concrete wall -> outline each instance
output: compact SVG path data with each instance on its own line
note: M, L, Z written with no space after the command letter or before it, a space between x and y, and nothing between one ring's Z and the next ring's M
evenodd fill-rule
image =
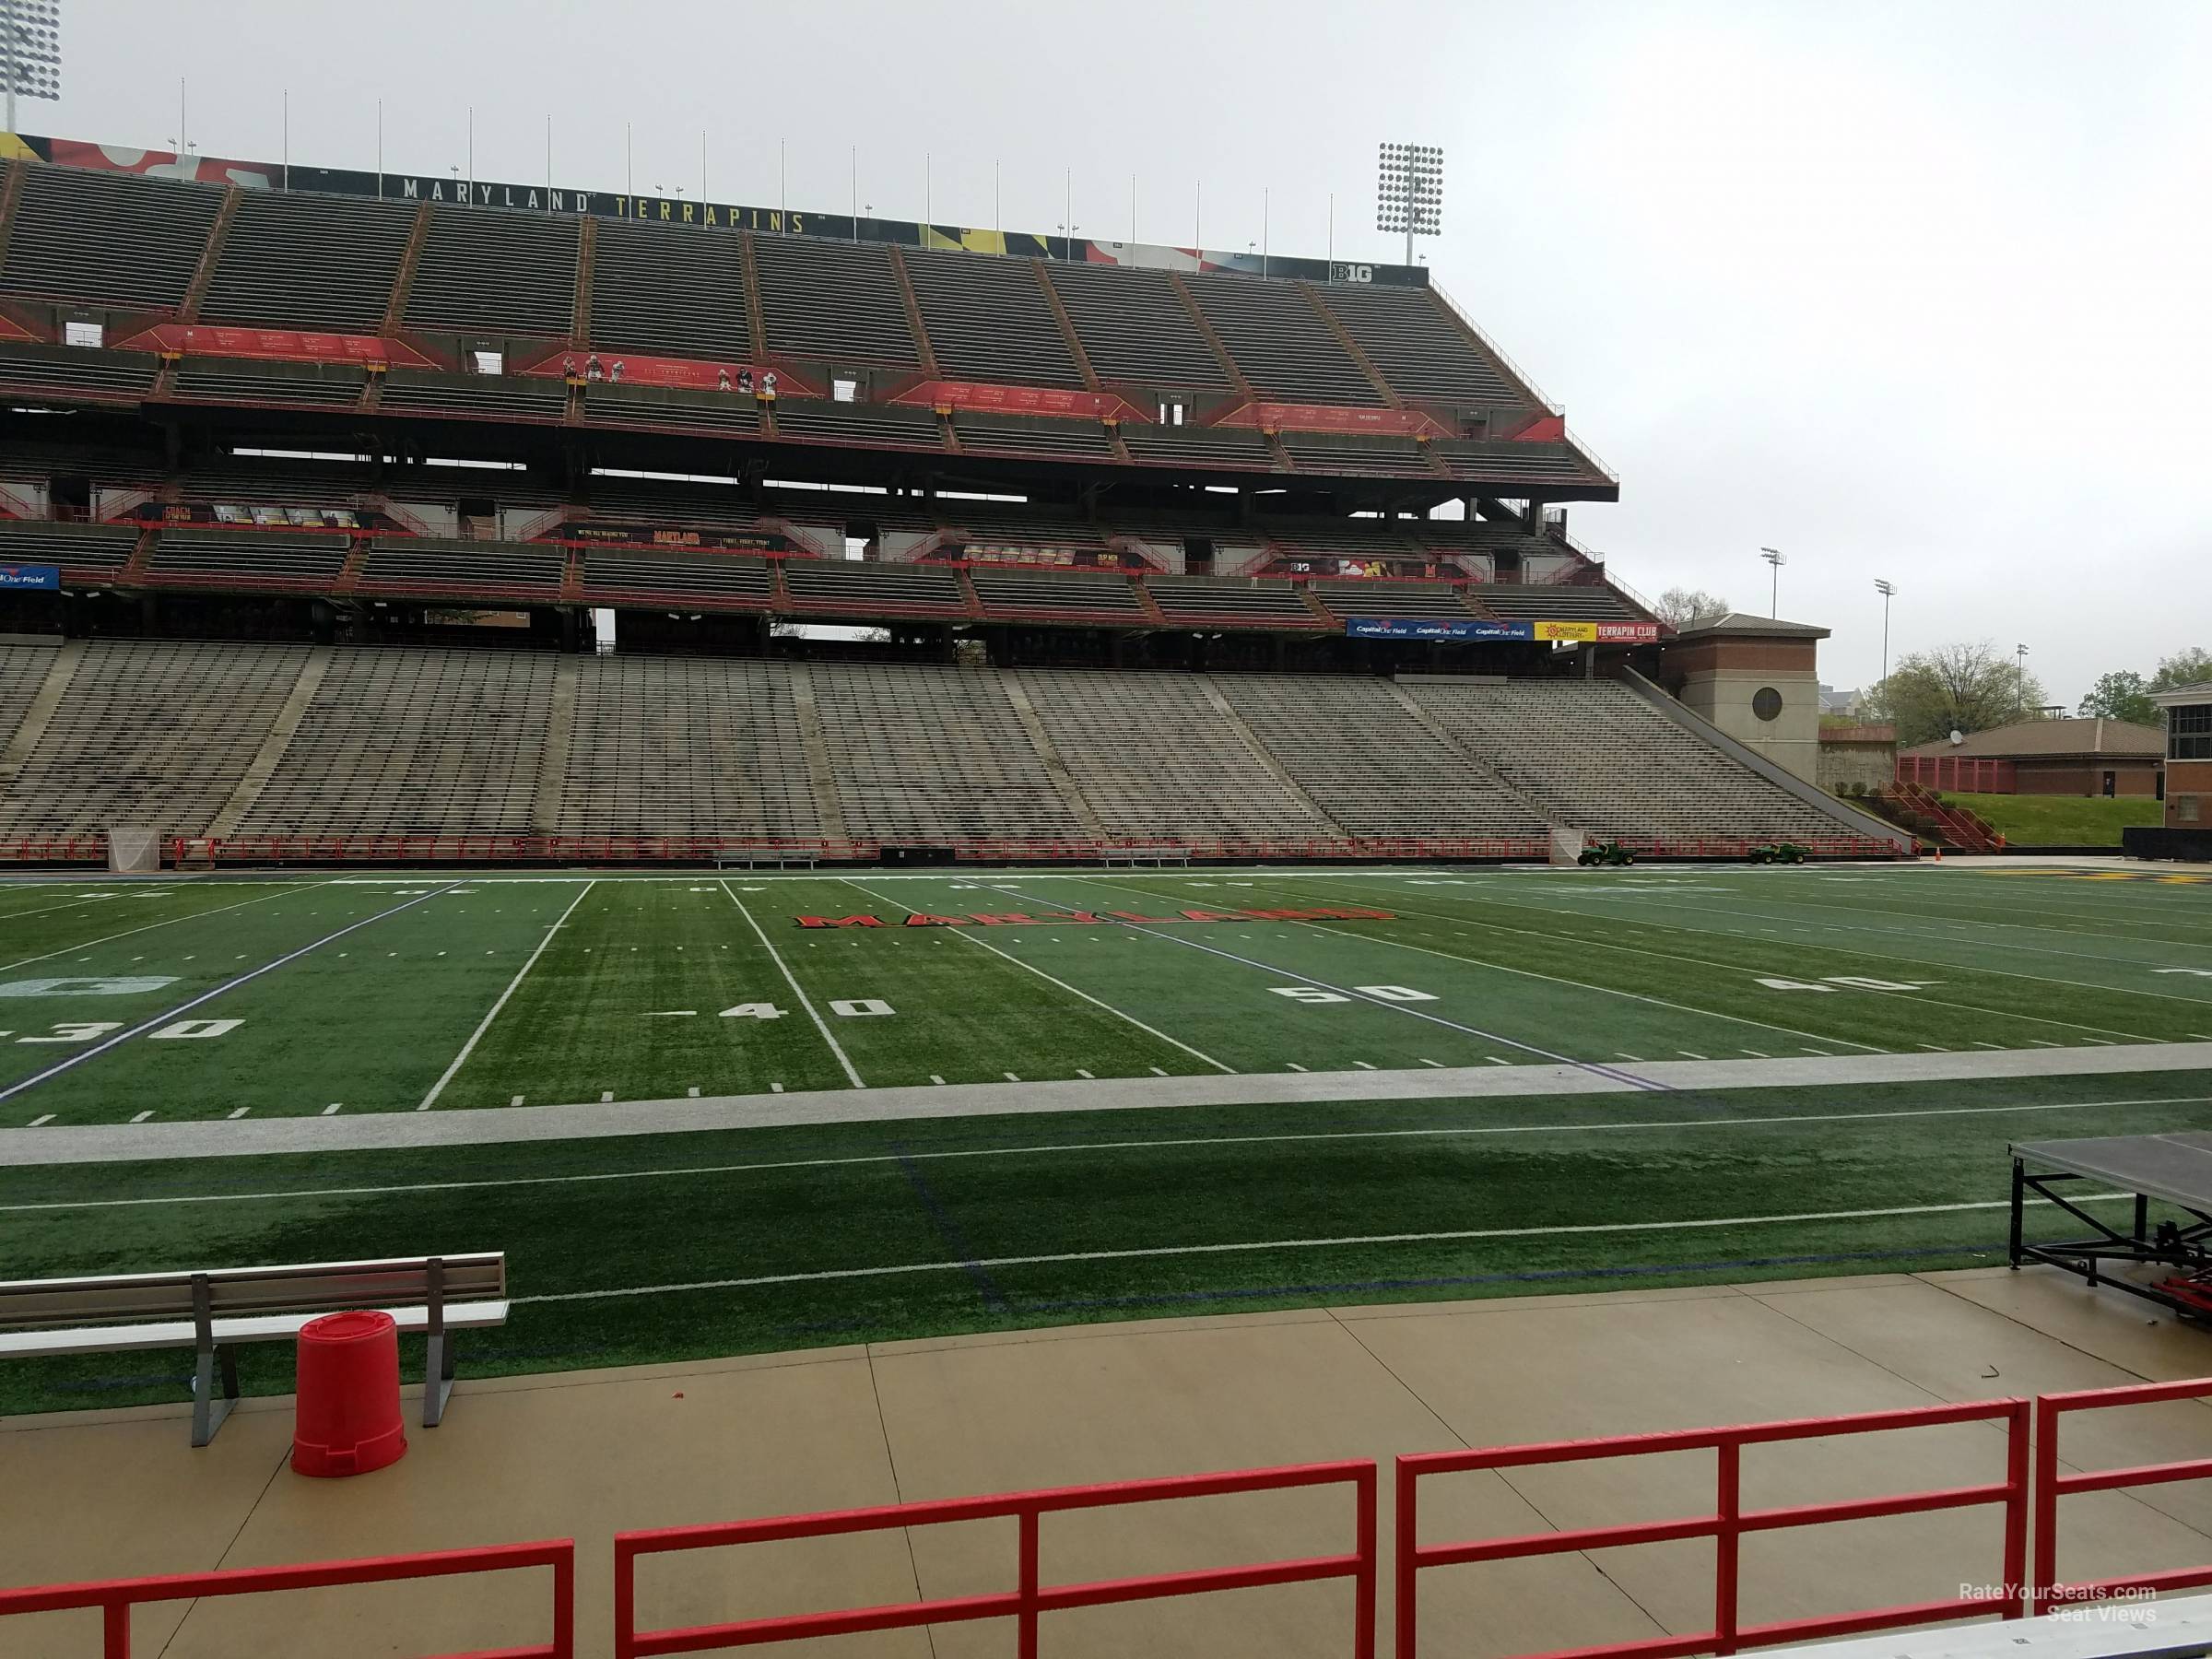
M1818 743L1818 771L1817 781L1823 789L1830 793L1853 786L1864 786L1865 793L1877 793L1894 779L1896 768L1896 746L1894 741L1835 741L1831 739Z
M1811 670L1728 666L1692 671L1684 680L1679 695L1682 703L1733 738L1794 775L1817 785L1820 781L1818 681ZM1757 693L1770 687L1780 694L1783 706L1778 717L1770 722L1757 717L1753 706Z

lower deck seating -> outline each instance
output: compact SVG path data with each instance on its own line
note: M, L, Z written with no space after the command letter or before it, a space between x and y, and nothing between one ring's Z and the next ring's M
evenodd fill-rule
M1029 696L1043 730L1110 838L1131 840L1292 841L1335 838L1334 830L1296 797L1220 715L1198 676L1171 673L1112 673L1070 670L1019 672L1013 681Z
M787 668L759 662L617 655L577 660L574 724L559 829L571 835L794 840L818 840L825 832L811 791Z
M95 832L118 824L148 827L174 836L202 834L229 799L296 684L307 653L303 647L184 641L116 641L88 644L58 708L14 782L0 787L0 833L44 835Z
M26 748L18 775L0 785L0 840L91 833L120 823L202 836L232 806L239 836L439 834L632 836L816 841L836 830L861 842L937 845L1001 841L1303 841L1321 838L1537 841L1553 823L1638 841L1762 841L1834 837L1851 824L1716 749L1629 687L1605 681L1409 678L1398 687L1367 677L971 668L830 660L813 663L403 647L106 641L79 645L0 644L0 752ZM65 695L35 733L24 722L66 652L76 659ZM283 716L298 722L250 802L239 788ZM826 765L834 800L818 797L815 766Z
M559 657L549 653L446 651L388 647L337 649L284 755L239 827L245 834L529 833Z
M1081 840L1085 830L1057 792L994 672L856 663L811 669L822 728L849 834L897 843L942 844L976 839Z
M1410 682L1406 690L1451 735L1496 766L1501 776L1545 794L1574 826L1606 836L1770 841L1835 836L1839 823L1700 739L1626 687L1606 681L1532 681L1483 684L1434 679Z
M1439 742L1374 678L1271 676L1215 677L1229 701L1288 773L1324 811L1354 836L1391 838L1542 837L1548 832L1544 813L1494 780L1470 769L1463 757Z

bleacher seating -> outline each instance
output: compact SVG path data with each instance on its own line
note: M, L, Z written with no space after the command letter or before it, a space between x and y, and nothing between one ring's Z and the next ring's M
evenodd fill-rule
M1453 476L1465 479L1526 483L1533 480L1584 482L1602 476L1565 445L1479 441L1439 440L1431 446Z
M1158 391L1226 392L1230 384L1207 341L1191 318L1165 272L1137 267L1109 267L1054 261L1046 272L1098 376L1105 382L1126 382Z
M1468 767L1464 758L1441 745L1376 679L1285 676L1214 676L1228 700L1294 781L1343 828L1356 836L1391 838L1539 837L1547 833L1545 816L1494 778Z
M596 224L591 289L590 337L593 347L609 358L625 350L684 358L747 361L752 356L741 236L736 230L704 231L700 228L604 218Z
M248 585L283 583L321 590L336 583L350 547L350 537L341 533L170 528L159 535L147 567L151 577L171 581L196 581L219 585L228 581Z
M1472 614L1461 601L1458 588L1449 584L1384 579L1359 581L1319 581L1312 583L1312 592L1337 617L1468 618Z
M592 549L583 556L582 597L586 604L608 605L646 598L671 606L691 606L705 604L735 605L753 608L766 608L771 597L770 572L765 561L747 555L708 552L680 554Z
M1320 289L1325 303L1382 375L1401 396L1481 407L1525 406L1530 401L1493 359L1452 318L1432 288L1344 284Z
M94 832L117 824L150 827L168 834L203 834L231 794L296 683L306 654L301 647L187 641L96 641L87 646L61 705L12 783L0 787L0 835L53 835Z
M779 436L790 440L845 444L942 450L941 428L933 409L920 407L858 404L814 399L779 402L775 417Z
M886 248L874 244L846 244L808 237L761 235L753 240L768 347L771 354L845 363L914 368L921 362Z
M288 195L242 189L198 313L202 321L369 335L380 334L418 212L413 204L310 194Z
M1163 464L1242 471L1273 470L1277 465L1263 433L1254 428L1219 427L1131 423L1122 428L1122 437L1132 456L1141 464Z
M1119 617L1135 622L1145 615L1133 585L1125 575L1020 571L977 566L970 575L987 616L1045 617L1072 615Z
M1281 434L1282 442L1297 470L1333 475L1369 475L1403 477L1430 476L1433 473L1421 445L1404 438L1378 438L1288 431Z
M241 834L529 833L559 657L551 653L440 651L382 647L336 650L288 747L240 825ZM296 679L300 652L285 653Z
M757 438L762 429L758 406L753 399L732 394L614 385L600 382L586 387L583 417L587 424L667 430L738 439Z
M405 322L416 328L556 339L569 336L573 326L579 227L573 215L531 213L453 205L434 206L406 308Z
M849 834L892 843L937 845L981 839L1080 840L1084 830L1057 793L995 674L961 669L855 664L812 669L824 735Z
M1115 459L1103 426L1088 420L1002 420L961 413L954 421L957 438L964 451L1110 463Z
M559 422L567 408L567 388L560 379L550 377L509 377L445 372L396 371L387 376L380 405L385 410L509 421Z
M172 393L179 400L214 402L254 407L296 406L350 409L359 403L368 381L364 370L345 365L265 364L224 361L219 367L207 365L206 359L189 359L175 371Z
M76 577L92 580L113 579L135 550L140 533L139 526L0 521L0 564L52 564L60 568L65 581Z
M863 618L875 614L950 617L965 614L967 606L952 571L921 565L793 559L784 563L785 584L794 606L801 610L833 611Z
M0 751L5 751L29 709L59 653L59 644L0 641Z
M136 402L150 391L159 363L154 356L136 352L92 351L74 347L11 344L0 348L0 395L29 397L52 396L62 402L96 401Z
M1605 836L1735 839L1760 841L1834 836L1836 821L1699 739L1627 687L1606 681L1524 681L1490 684L1422 678L1407 683L1406 690L1451 735L1488 759L1505 779L1554 803L1565 822Z
M1110 838L1127 840L1274 841L1333 839L1335 833L1300 803L1222 718L1206 693L1205 681L1187 674L1028 670L1013 677L1031 700L1043 730Z
M1567 583L1520 584L1488 583L1477 590L1477 595L1485 608L1500 618L1574 620L1633 619L1638 615L1615 590L1606 586Z
M951 377L997 382L1078 385L1082 380L1030 260L943 250L910 249L901 254L940 371Z
M654 836L814 840L825 833L810 788L787 668L771 663L615 655L578 662L573 730L559 826L564 833L584 836Z
M1277 400L1342 406L1376 406L1384 400L1315 312L1301 284L1223 273L1204 273L1182 278L1248 382L1262 396Z
M444 592L458 595L497 596L519 592L542 600L555 596L561 585L567 556L562 547L427 537L380 537L373 539L360 576L361 592Z
M1304 605L1296 587L1287 582L1257 581L1218 582L1197 579L1156 578L1147 584L1162 613L1172 622L1207 626L1324 626Z
M0 273L0 293L88 305L172 312L182 304L223 200L221 187L22 161L27 171Z

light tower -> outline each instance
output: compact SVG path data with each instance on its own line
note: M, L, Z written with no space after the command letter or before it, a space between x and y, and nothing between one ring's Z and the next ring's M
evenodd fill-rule
M1441 147L1386 142L1379 145L1376 228L1384 232L1403 232L1406 237L1406 265L1414 264L1414 239L1417 234L1435 236L1441 232L1442 192L1442 150Z
M1877 591L1884 599L1884 609L1881 682L1886 686L1888 672L1890 602L1897 591L1894 583L1885 579L1877 579L1874 584Z
M16 129L16 100L18 95L49 100L58 99L60 87L60 0L0 0L0 75L6 82L6 129L12 135Z
M1778 592L1779 570L1786 561L1786 556L1779 550L1770 547L1761 547L1761 557L1771 566L1771 618L1778 618Z

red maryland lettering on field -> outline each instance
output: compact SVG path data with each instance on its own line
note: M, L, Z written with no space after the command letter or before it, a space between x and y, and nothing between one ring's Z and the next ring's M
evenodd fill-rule
M906 917L903 926L962 926L971 924L971 919L965 916L948 915L938 915L922 912L914 912Z
M872 915L851 915L842 917L801 916L796 919L802 927L812 928L841 927L880 927L886 924L878 918Z

